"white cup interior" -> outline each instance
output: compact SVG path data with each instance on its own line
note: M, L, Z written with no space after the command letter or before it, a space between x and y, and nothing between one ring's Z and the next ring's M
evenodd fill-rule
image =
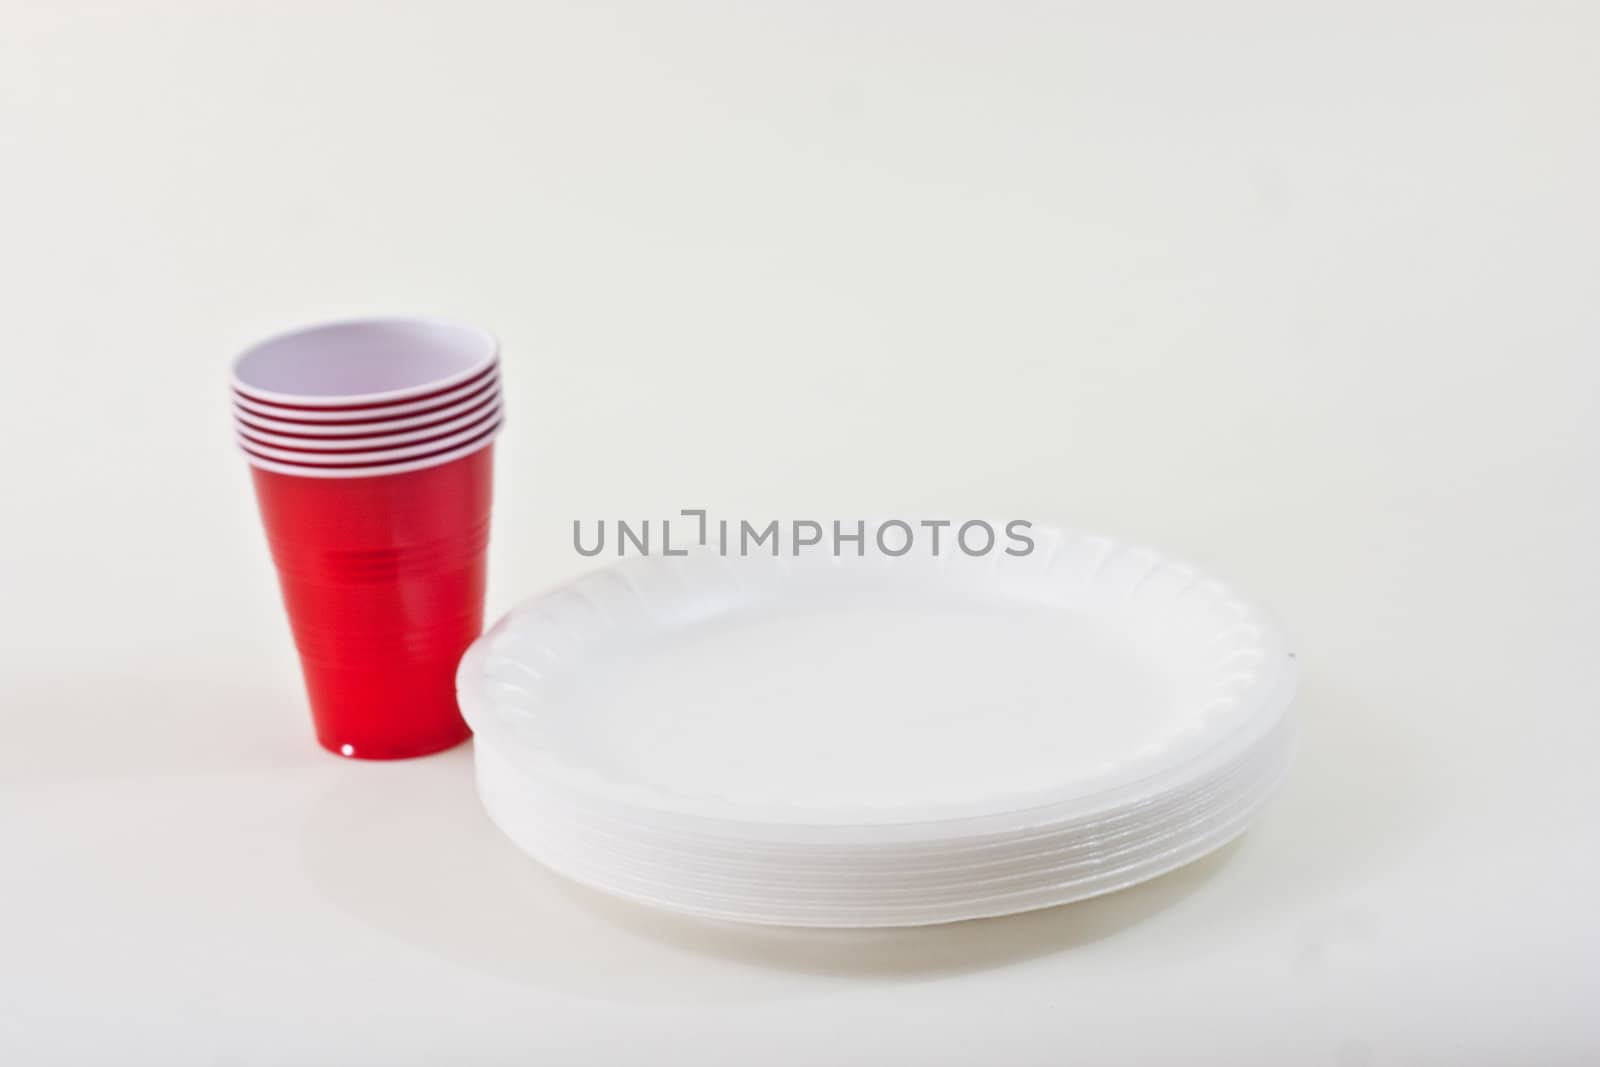
M451 386L486 368L494 359L498 348L492 335L474 327L434 319L374 319L317 326L273 337L245 350L234 363L234 383L240 390L263 399L288 403L347 403L392 400Z

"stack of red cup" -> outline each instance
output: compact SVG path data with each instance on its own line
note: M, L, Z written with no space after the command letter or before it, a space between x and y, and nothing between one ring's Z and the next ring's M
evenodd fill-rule
M492 488L493 441L503 421L497 345L493 336L476 328L430 319L379 319L329 324L280 335L253 346L238 357L233 367L233 409L238 442L252 468L255 490L303 670L318 739L326 749L345 756L378 759L411 757L450 747L470 735L456 705L454 679L457 661L482 628Z

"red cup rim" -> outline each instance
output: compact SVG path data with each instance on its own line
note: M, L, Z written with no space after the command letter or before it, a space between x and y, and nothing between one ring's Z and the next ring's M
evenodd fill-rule
M436 317L381 317L338 321L303 327L273 335L245 349L232 362L232 386L237 395L255 403L302 411L345 411L382 407L434 397L491 372L498 356L498 340L481 328Z
M492 391L466 402L449 406L437 412L413 418L361 424L340 427L337 433L318 427L256 419L236 410L234 420L236 429L248 436L255 436L284 447L300 447L297 442L303 442L306 447L346 447L352 442L376 439L401 438L406 435L424 433L444 424L458 422L504 402L498 391Z
M401 444L396 446L360 451L341 451L336 454L340 461L354 464L367 465L406 460L425 453L433 444ZM327 453L255 443L249 443L250 449L266 458L291 463L320 461ZM459 443L464 443L483 429L485 425L475 425L448 435L436 443L438 447L446 447ZM491 426L504 416L497 412L484 422ZM236 434L236 440L241 444L247 443L243 437Z
M436 397L401 405L393 409L368 409L360 413L346 412L317 415L307 412L270 409L248 403L236 395L233 406L236 418L290 426L309 435L371 432L370 428L399 423L413 423L419 419L439 416L451 410L479 402L489 395L499 395L501 381L496 373L486 380L471 383Z
M233 388L232 396L235 406L267 417L315 423L332 423L340 421L398 417L427 410L430 406L447 404L498 383L498 361L469 380L449 388L411 399L405 402L384 405L308 407L301 405L283 405L264 402Z
M344 453L375 452L398 448L410 448L454 437L485 425L501 416L501 407L496 397L468 414L429 425L406 433L357 438L303 438L287 444L265 439L257 434L252 434L244 424L236 424L236 431L241 439L255 445L280 452L285 451L303 453L308 456L337 456Z
M502 425L498 421L493 427L477 437L460 445L390 463L373 464L301 463L284 462L260 455L242 443L238 444L251 466L264 471L281 475L328 479L391 476L439 466L474 453L492 444Z

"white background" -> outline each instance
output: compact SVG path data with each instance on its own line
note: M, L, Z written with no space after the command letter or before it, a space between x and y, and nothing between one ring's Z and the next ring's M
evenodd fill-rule
M671 4L0 3L0 716L0 1063L525 1064L1593 1063L1600 1054L1600 802L1600 15L1590 4L1357 5ZM230 447L224 371L230 353L263 332L332 315L415 310L482 321L504 339L510 422L501 446L490 612L586 567L569 545L572 519L667 516L686 506L737 516L1012 514L1103 530L1195 558L1276 609L1302 654L1304 741L1293 779L1255 830L1217 856L1139 889L1041 914L913 932L802 934L702 926L607 901L544 873L491 830L471 791L469 750L388 766L340 762L314 746L243 464Z

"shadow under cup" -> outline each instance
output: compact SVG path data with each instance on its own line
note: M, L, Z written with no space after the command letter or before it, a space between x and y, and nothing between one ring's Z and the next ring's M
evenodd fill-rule
M460 658L482 629L492 494L493 445L436 466L356 479L302 477L253 466L255 491L301 663L319 744L337 754L374 760L418 756L449 747L471 736L456 703L455 673Z

